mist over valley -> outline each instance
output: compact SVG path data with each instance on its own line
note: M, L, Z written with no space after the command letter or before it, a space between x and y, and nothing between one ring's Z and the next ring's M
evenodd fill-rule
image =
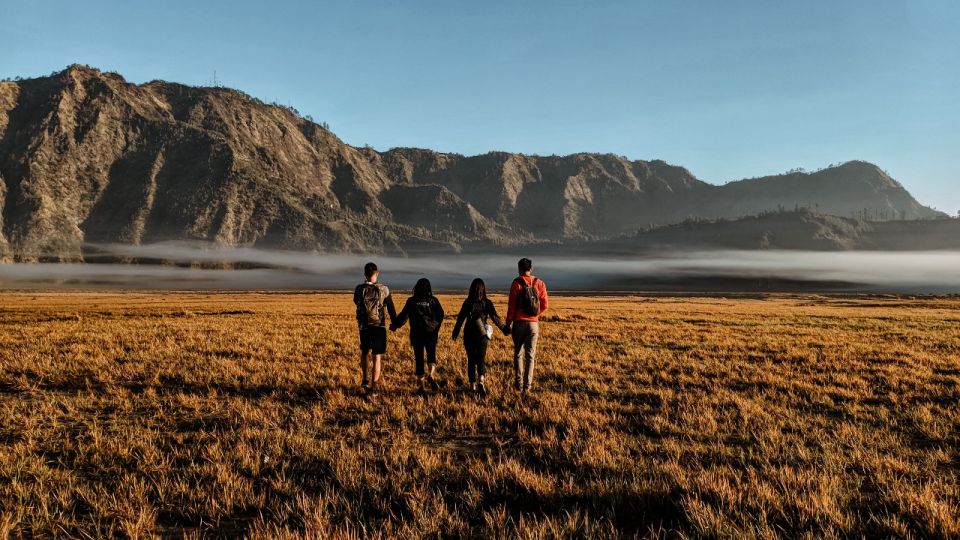
M438 290L463 291L473 277L483 277L491 290L505 290L516 273L516 259L529 253L393 256L346 254L318 254L249 248L226 248L201 244L168 243L151 245L96 245L98 257L126 263L41 263L0 265L0 288L231 289L348 289L362 281L362 264L372 259L382 270L381 280L397 290L409 290L419 277L428 277ZM711 292L830 292L936 294L960 294L960 250L916 251L906 253L894 251L704 250L672 251L620 257L534 255L536 272L554 291L615 293L668 291Z

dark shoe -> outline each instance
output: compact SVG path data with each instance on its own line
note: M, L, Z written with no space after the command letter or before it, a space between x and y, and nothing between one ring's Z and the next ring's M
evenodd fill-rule
M435 379L431 377L432 378L428 378L428 382L432 391L438 391L440 388L439 384L437 383Z
M478 386L477 391L480 397L484 397L484 399L487 395L487 391L484 383L482 382L478 384Z

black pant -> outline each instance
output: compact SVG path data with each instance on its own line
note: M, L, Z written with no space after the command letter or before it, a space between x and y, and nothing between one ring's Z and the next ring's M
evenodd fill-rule
M422 334L415 332L411 332L410 341L414 351L416 375L421 376L425 375L424 363L425 355L427 363L432 364L436 364L436 350L438 339L438 333Z
M386 353L387 345L387 331L386 327L380 326L372 326L360 329L359 334L360 347L362 352L371 351L374 355Z
M489 341L486 336L471 336L468 332L464 336L464 344L468 360L468 375L470 383L476 382L479 377L483 377L486 372L485 357Z

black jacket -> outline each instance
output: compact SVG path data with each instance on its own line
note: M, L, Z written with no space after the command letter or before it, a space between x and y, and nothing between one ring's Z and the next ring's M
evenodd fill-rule
M409 318L411 336L416 335L438 334L440 329L439 325L432 331L427 330L418 305L424 302L429 302L434 321L441 323L445 316L443 308L441 304L437 298L431 295L427 298L422 300L416 298L412 296L407 299L402 309L394 320L391 329L395 330L403 326Z
M503 330L504 326L502 321L497 313L493 303L489 299L485 299L481 302L477 302L467 299L463 304L458 315L452 336L455 341L458 337L465 321L469 323L464 328L465 337L476 338L486 337L475 322L478 319L484 327L490 318L496 327Z

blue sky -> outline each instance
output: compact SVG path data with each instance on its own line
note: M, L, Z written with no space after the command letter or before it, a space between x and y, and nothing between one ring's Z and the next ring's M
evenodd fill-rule
M715 183L802 167L811 169L855 158L875 162L908 187L922 202L955 214L960 205L960 3L953 0L867 1L604 1L412 2L364 0L329 2L165 1L0 1L0 76L41 76L76 62L119 72L135 83L158 78L192 84L209 84L215 72L222 83L264 99L290 105L325 122L347 143L378 147L417 146L467 154L498 150L560 155L580 151L614 152L636 159L660 159L685 166L702 179Z

